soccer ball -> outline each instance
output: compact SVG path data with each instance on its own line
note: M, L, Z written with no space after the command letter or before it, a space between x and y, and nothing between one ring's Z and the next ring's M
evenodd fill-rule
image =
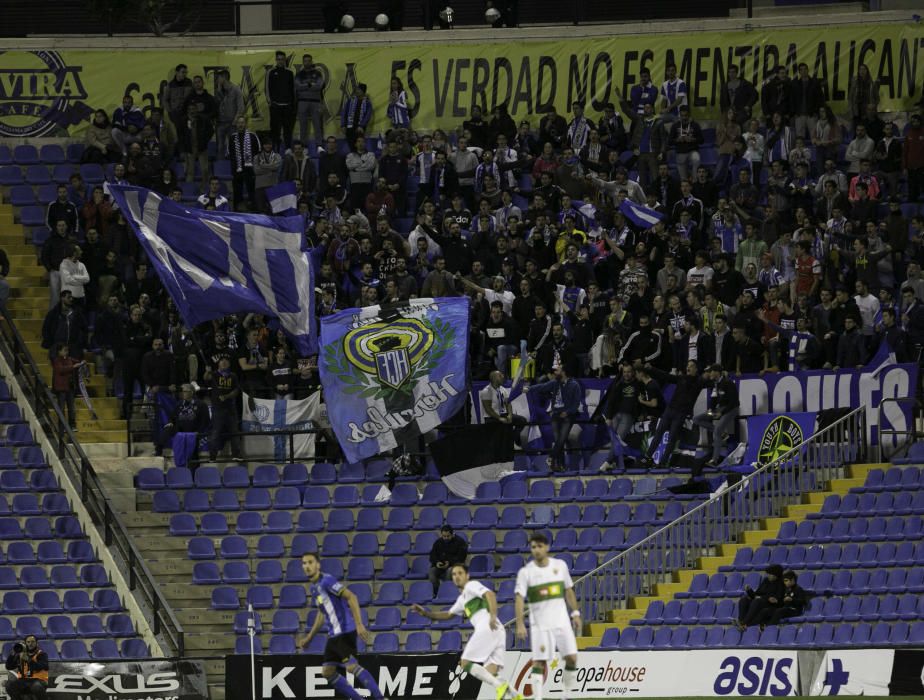
M383 30L387 29L390 21L388 15L381 13L375 17L374 23L377 30Z
M500 11L493 7L492 7L485 11L485 19L487 23L492 25L500 19L501 15Z
M345 14L341 19L340 24L341 31L347 32L352 31L355 25L355 20L353 16L349 14Z

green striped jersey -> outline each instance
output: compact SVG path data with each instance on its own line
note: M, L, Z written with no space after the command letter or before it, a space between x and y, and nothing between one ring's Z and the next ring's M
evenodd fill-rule
M567 565L562 560L550 557L544 567L538 566L535 561L531 561L518 572L515 590L527 603L529 610L531 625L547 629L570 626L570 618L564 596L566 591L574 586Z
M470 580L465 586L449 611L452 615L463 615L471 621L473 626L487 625L490 616L489 605L484 595L490 590L478 581Z

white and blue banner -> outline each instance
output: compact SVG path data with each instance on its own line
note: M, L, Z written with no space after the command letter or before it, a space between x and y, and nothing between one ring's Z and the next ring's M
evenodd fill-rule
M314 292L313 275L305 242L303 217L273 217L192 209L143 188L113 185L110 192L137 236L152 265L177 307L184 321L191 326L230 314L259 313L278 320L280 326L292 339L299 354L306 356L317 351L314 315Z
M420 435L434 429L464 406L468 389L469 300L463 297L432 299L414 299L402 304L346 310L322 319L319 370L330 422L348 462L356 462L409 443Z
M292 431L310 430L317 427L321 392L316 392L309 397L302 399L265 399L249 397L245 392L243 396L242 433L255 433L244 437L244 446L246 454L254 458L282 462L291 458L298 459L308 459L315 456L316 433L297 433L293 435L260 435L261 432ZM290 440L292 449L290 455Z
M649 229L665 218L664 214L644 205L635 203L626 197L620 205L620 211L627 219L637 226L643 229Z
M267 188L265 193L273 214L279 216L289 216L297 214L298 204L297 189L294 181L285 181Z
M880 444L879 430L908 431L913 427L912 404L906 401L901 403L888 400L913 396L918 382L918 366L912 363L903 364L871 365L864 369L819 370L731 377L738 388L742 417L801 412L816 413L824 410L854 408L862 405L868 408L866 419L868 444ZM529 399L533 394L521 395L516 390L510 395L513 411L531 422L548 423L548 414L544 407ZM607 390L612 379L580 379L585 391L585 404L578 420L591 416ZM472 422L484 422L478 393L487 382L473 382L471 390ZM904 444L908 436L889 434L881 442L894 448ZM544 430L550 434L550 427L530 427L530 442L541 439ZM694 414L703 413L707 407L705 390L696 403ZM674 384L662 388L666 401L673 394ZM592 444L596 438L582 435L581 444ZM584 426L593 429L594 436L603 426Z

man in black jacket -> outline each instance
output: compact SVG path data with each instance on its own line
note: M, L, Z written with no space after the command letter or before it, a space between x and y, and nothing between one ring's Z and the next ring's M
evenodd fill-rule
M209 415L208 408L202 400L196 398L191 384L182 384L180 398L163 429L161 442L157 447L162 451L163 447L171 443L177 434L185 433L194 435L192 448L189 452L190 459L189 464L194 471L198 464L200 437L209 429ZM177 447L174 447L174 459L177 459Z
M63 220L67 222L67 234L73 236L77 234L79 227L79 218L77 208L68 198L68 190L66 185L59 185L57 188L57 198L48 205L46 213L46 224L49 229L54 231L59 220Z
M735 120L738 124L742 125L750 119L753 105L758 101L758 94L753 85L745 79L739 77L739 69L737 65L729 65L727 81L722 84L720 94L720 106L723 114L733 108L735 112Z
M440 531L440 536L433 544L429 557L431 565L428 576L433 589L434 598L438 593L440 582L444 580L455 564L465 564L468 553L468 544L464 539L454 533L453 527L444 524Z
M676 383L676 388L672 397L659 422L644 459L649 466L654 466L652 456L659 446L666 432L668 436L668 442L660 457L659 466L667 466L672 453L680 437L680 432L686 419L690 417L700 392L706 384L706 380L700 377L696 361L690 359L686 365L686 373L681 375L673 375L657 369L648 364L644 366L648 374L662 383Z
M74 306L73 294L68 290L59 293L59 303L49 311L43 322L42 331L42 347L49 350L49 357L53 360L58 347L62 345L68 345L70 356L77 360L82 360L88 332L88 327L86 319L81 311Z
M693 419L694 424L705 429L707 433L707 444L711 438L712 444L712 457L706 464L713 466L717 465L721 460L721 451L725 444L725 435L733 434L740 407L737 386L725 374L725 368L719 364L714 364L706 369L705 377L711 384L711 390L709 394L709 407L707 412L697 415Z
M749 586L745 586L745 595L740 598L739 602L737 626L740 631L744 631L748 627L758 623L766 611L771 613L780 606L783 599L785 590L782 580L783 570L780 565L771 565L766 570L766 576L755 592Z
M64 259L68 257L71 246L76 240L71 236L66 220L59 218L51 228L52 233L42 247L40 258L41 263L48 272L50 293L49 309L58 303L61 289L60 272L60 266Z
M285 51L275 51L275 66L266 73L266 98L270 111L270 125L271 139L276 146L284 144L283 151L291 147L296 114L296 101L294 75L286 66L287 61Z
M34 700L45 700L48 682L49 666L47 653L40 648L34 635L29 635L24 639L25 645L15 643L5 663L6 670L17 673L18 677L5 683L5 690L11 700L19 700L30 697Z
M651 329L650 318L646 312L638 317L639 329L631 334L622 348L618 361L620 363L626 362L631 364L640 363L654 363L661 354L661 334Z
M808 604L811 597L810 593L798 586L795 571L789 570L782 574L783 594L779 607L765 607L758 621L762 628L768 625L778 625L784 619L801 615Z

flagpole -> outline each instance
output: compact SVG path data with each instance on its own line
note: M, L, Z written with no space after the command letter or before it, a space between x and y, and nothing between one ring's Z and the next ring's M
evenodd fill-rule
M250 657L252 689L252 700L257 700L255 669L255 628L254 609L252 604L248 604L248 611L249 615L247 623L248 634L250 639Z

